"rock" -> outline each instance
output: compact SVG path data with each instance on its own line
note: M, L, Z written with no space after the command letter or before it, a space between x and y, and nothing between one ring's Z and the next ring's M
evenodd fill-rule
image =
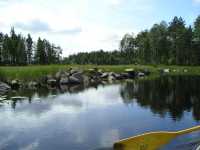
M103 71L97 68L92 68L94 69L88 69L89 72L91 76L100 77L102 77L100 76L104 73L101 72Z
M59 82L61 85L65 85L69 84L69 78L67 77L61 77L61 78Z
M42 85L47 84L47 80L48 80L47 76L43 76L39 78L38 83Z
M69 79L69 84L80 84L81 83L80 80L73 76L70 76Z
M70 74L64 71L59 71L55 74L55 78L58 80L62 79L60 78L63 77L68 77L69 75Z
M52 78L47 80L47 84L51 86L56 86L57 81L54 79Z
M11 83L11 88L15 90L19 88L20 86L20 84L18 80L12 80Z
M89 79L89 83L92 84L98 84L102 83L102 79L101 79L97 77L92 77L90 78Z
M149 76L151 72L149 71L150 70L145 68L143 72L144 74L148 76L148 74Z
M161 69L160 72L162 74L166 74L170 72L170 69L166 68L168 69Z
M127 72L129 76L127 77L130 78L134 78L136 75L136 73L134 69L130 68L129 69L125 69L125 72Z
M121 73L120 76L122 79L128 79L129 78L129 74L127 73Z
M28 99L28 97L19 96L15 96L10 98L13 100L19 100Z
M96 70L93 68L88 69L89 72L92 72Z
M71 68L69 70L69 74L72 75L76 73L83 73L83 71L79 69L75 69Z
M186 69L184 69L183 72L186 73L189 71Z
M133 72L135 70L132 68L127 68L129 69L125 69L125 72Z
M73 85L69 86L69 92L72 93L77 93L83 91L85 88L83 84L78 85L80 84L76 85Z
M121 75L121 74L114 73L114 76L116 80L122 80L123 78Z
M28 83L28 88L31 89L35 89L40 85L36 82L34 81L32 81Z
M60 79L63 72L62 71L58 71L55 75L55 77L56 79Z
M84 78L82 73L78 72L76 73L75 73L71 76L73 77L77 79L78 79L79 82L82 83L84 82Z
M109 74L107 73L101 73L103 74L99 77L103 79L104 79L108 78Z
M117 79L112 75L109 75L108 77L108 81L111 82Z
M69 90L69 86L67 85L61 84L59 87L62 92L68 92Z
M80 72L76 72L78 73L75 73L69 77L69 83L72 84L87 84L89 81L89 77Z
M142 72L138 72L137 76L140 77L144 77L145 75L146 74Z
M1 82L0 83L0 94L3 94L9 91L11 88L8 84Z
M164 71L163 69L164 73L169 73L171 71L168 69L164 69Z
M57 81L57 84L62 85L70 84L69 83L69 79L68 78L70 75L70 73L64 71L60 71L56 73L55 77Z

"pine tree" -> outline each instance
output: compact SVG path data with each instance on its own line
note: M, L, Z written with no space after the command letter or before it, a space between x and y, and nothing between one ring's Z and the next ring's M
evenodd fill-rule
M26 40L27 52L27 63L29 64L33 63L32 62L33 48L32 50L33 41L32 38L30 34L28 34L28 36Z

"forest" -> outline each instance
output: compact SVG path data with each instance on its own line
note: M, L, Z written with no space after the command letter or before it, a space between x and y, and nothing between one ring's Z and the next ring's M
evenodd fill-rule
M38 38L37 42L34 42L30 34L27 35L27 37L24 37L20 34L16 34L14 28L15 27L11 27L10 35L6 34L0 33L0 65L20 65L41 64L54 64L59 63L61 62L61 58L62 50L59 46L55 46L55 44L50 43L48 40L44 39Z
M57 46L45 39L38 38L38 39L35 43L29 33L26 38L23 35L15 33L14 27L12 27L9 35L7 34L0 33L0 65L19 65L42 64L40 65L49 64L80 64L109 65L141 64L157 65L161 64L168 65L200 65L200 16L198 16L192 25L187 25L182 17L175 16L168 24L165 20L158 24L154 24L150 29L143 30L136 35L132 34L125 34L121 40L119 44L119 50L108 51L102 50L87 52L81 52L62 58L62 51L61 47Z
M172 65L200 65L200 16L198 16L192 25L187 25L182 17L175 16L168 24L165 20L158 24L154 24L150 29L139 32L137 35L131 34L125 34L119 44L119 50L110 51L106 51L102 50L89 52L81 52L77 54L71 55L68 57L64 58L63 63L70 64L85 64L108 65L131 64L150 64L155 65L159 64Z

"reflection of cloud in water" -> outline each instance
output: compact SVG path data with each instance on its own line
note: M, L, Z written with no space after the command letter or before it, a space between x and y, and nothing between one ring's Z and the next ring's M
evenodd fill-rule
M20 149L21 150L34 150L38 148L39 144L39 142L37 140L33 142Z
M101 143L102 147L105 147L109 145L110 146L112 146L113 143L118 140L120 136L119 135L119 131L117 129L113 129L108 131L107 130L107 134L102 135L101 139Z
M64 94L57 96L44 98L39 100L33 100L30 105L28 101L20 101L20 103L17 103L17 107L15 109L15 114L20 113L32 115L42 115L42 113L46 113L49 111L60 112L61 110L66 112L73 113L81 112L90 108L107 107L105 106L113 105L122 101L121 100L119 93L119 86L114 85L116 86L99 87L98 90L92 88L80 93L76 94Z
M63 94L53 98L55 99L41 99L40 101L36 100L31 102L31 104L27 101L20 101L20 102L14 111L9 107L4 108L6 109L0 109L0 120L1 124L0 127L11 128L11 130L23 130L23 128L29 128L29 129L37 127L41 127L48 123L52 118L52 117L56 118L55 116L59 117L64 115L68 119L67 124L70 124L70 121L73 121L72 118L75 118L77 114L85 111L89 111L89 109L95 108L99 108L121 103L121 99L119 95L119 86L114 85L114 86L99 87L98 90L92 88L85 91L81 93L75 94ZM82 137L78 137L78 141L81 141ZM5 120L6 117L6 122Z
M7 138L6 136L0 140L0 148L2 147L6 147L4 146L8 145L9 142L15 138L15 137L12 133L11 135L7 135Z

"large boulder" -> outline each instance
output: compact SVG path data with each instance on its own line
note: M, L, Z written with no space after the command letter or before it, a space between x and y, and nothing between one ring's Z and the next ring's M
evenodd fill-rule
M55 74L55 78L59 81L62 77L68 77L69 75L69 73L61 70L59 71Z
M186 73L188 72L188 69L183 69L183 72Z
M35 89L40 86L38 82L34 81L30 81L28 84L28 88L31 89Z
M47 84L53 87L54 86L56 86L57 82L57 80L53 78L48 78L47 80Z
M67 77L61 77L60 82L59 80L60 85L65 85L69 84L69 78Z
M8 84L1 82L0 83L0 94L3 94L9 91L11 88Z
M39 84L43 86L47 84L48 77L45 75L42 76L37 80Z
M170 69L168 68L164 69L161 69L160 72L162 76L162 74L166 74L170 73Z
M128 73L129 77L127 78L132 78L136 77L137 73L136 72L133 68L129 68L124 70L126 71L124 72Z
M109 75L109 73L105 72L106 73L102 73L100 77L100 78L105 79L107 79Z
M114 75L117 80L120 80L125 79L122 74L119 74L115 73Z
M12 89L16 90L20 87L20 83L19 80L12 80L10 83Z
M114 77L111 73L108 77L108 81L110 82L114 82L112 81L116 80L115 75Z
M70 76L69 79L69 84L81 84L81 81L77 78L73 76Z
M101 72L103 71L97 68L91 68L93 69L88 69L89 74L95 78L100 78L101 77L103 73Z
M78 73L75 73L69 77L69 83L72 84L84 84L88 82L89 82L89 78L87 76L80 72L76 72Z
M148 76L149 74L150 76L151 71L150 73L149 69L145 68L143 72L144 74Z
M130 73L121 73L120 76L121 79L128 79L130 77L129 74Z
M72 75L78 73L83 73L83 70L82 70L75 68L70 68L68 72L69 72L69 75Z
M137 76L140 77L144 77L145 75L146 74L142 72L138 72Z

